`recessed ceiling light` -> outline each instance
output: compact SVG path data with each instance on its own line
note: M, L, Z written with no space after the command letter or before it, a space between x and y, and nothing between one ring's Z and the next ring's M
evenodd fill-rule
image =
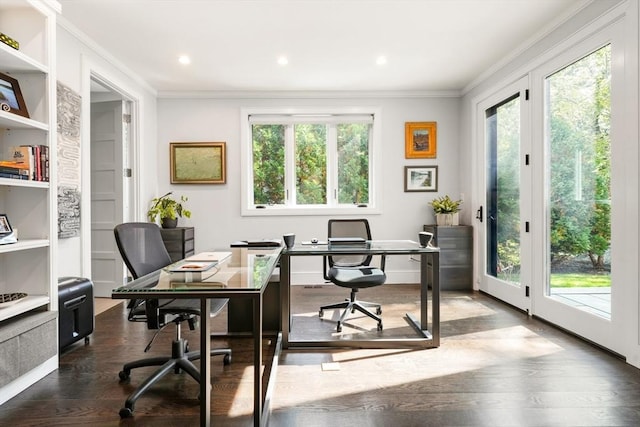
M277 62L279 65L284 66L288 64L288 58L285 56L280 56L279 58L278 56Z
M386 56L380 55L376 60L376 64L379 65L385 65L387 63L387 59Z
M180 56L179 56L178 60L181 64L186 65L190 64L191 62L190 57L186 55L182 55Z

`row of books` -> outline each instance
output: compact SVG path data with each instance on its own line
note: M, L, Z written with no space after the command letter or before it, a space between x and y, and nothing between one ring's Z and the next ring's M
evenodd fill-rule
M11 147L10 154L11 160L0 161L0 178L8 178L49 182L49 147L45 145L24 145L22 146Z

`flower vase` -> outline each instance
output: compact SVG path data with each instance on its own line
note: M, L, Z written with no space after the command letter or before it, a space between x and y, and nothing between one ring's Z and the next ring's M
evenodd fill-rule
M459 212L453 213L440 213L436 214L436 224L440 226L455 226L459 225Z

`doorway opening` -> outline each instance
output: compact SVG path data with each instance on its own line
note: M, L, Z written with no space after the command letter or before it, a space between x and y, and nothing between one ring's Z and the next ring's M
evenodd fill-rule
M124 265L116 247L113 231L115 225L130 220L132 216L133 177L131 172L130 161L132 157L132 135L136 134L131 127L136 124L132 117L134 101L116 88L96 76L91 75L90 109L90 174L91 188L90 193L91 215L90 219L91 229L91 275L94 286L94 293L97 298L110 298L112 289L121 285L126 275Z

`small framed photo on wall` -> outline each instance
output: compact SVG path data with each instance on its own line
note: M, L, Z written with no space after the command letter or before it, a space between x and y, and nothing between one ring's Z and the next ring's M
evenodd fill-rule
M407 159L416 158L436 158L437 150L437 126L436 122L405 122L405 156Z
M405 174L404 179L404 192L437 192L438 176L437 178L438 166L405 166L404 170Z

